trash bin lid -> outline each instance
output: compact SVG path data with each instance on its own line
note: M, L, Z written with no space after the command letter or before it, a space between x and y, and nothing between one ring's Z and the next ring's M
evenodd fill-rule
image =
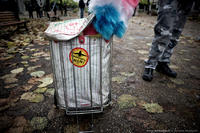
M87 17L88 18L76 19L68 20L57 22L51 22L47 29L46 28L45 34L47 37L48 38L51 40L66 41L74 38L80 34L92 21L94 17L94 14L92 14Z

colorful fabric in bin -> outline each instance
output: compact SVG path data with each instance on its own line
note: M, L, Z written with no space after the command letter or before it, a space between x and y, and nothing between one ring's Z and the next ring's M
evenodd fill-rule
M89 11L95 14L96 17L95 18L93 22L93 24L95 28L104 38L108 40L114 35L115 35L120 38L123 37L124 34L127 28L128 22L128 21L132 16L134 9L138 4L139 2L139 0L91 0L89 7Z

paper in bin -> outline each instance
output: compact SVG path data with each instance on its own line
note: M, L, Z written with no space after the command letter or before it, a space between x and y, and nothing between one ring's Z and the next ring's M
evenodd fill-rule
M58 22L51 22L48 28L46 29L45 34L48 38L52 40L65 41L72 39L78 36L88 25L89 24L91 23L94 17L94 15L92 14L86 18L78 19L67 20Z

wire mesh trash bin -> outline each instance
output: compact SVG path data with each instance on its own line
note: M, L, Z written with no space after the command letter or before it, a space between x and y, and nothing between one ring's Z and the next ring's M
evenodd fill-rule
M70 115L75 114L98 113L103 111L104 106L109 104L111 100L111 66L112 44L113 43L112 39L108 41L104 40L100 35L83 35L83 32L90 23L92 22L94 15L90 15L88 18L78 19L60 22L56 22L50 23L49 27L45 32L47 36L50 40L50 51L54 77L55 91L57 106L61 108L66 109L66 113Z

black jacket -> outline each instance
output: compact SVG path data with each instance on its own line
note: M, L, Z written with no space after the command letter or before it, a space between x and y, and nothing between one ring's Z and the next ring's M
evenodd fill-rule
M79 8L85 8L85 4L83 0L79 0Z

